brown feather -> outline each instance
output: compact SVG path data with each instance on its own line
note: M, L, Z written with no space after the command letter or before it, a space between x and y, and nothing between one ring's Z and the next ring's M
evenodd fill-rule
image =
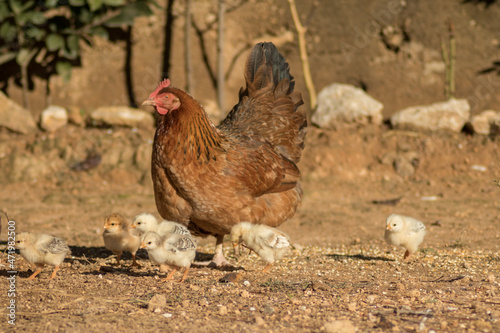
M307 126L305 114L297 110L303 102L299 92L293 92L294 84L288 65L272 43L259 43L251 51L245 67L246 88L240 90L240 99L222 123L216 128L199 103L182 90L170 86L159 88L158 93L172 94L180 100L180 107L170 110L160 119L153 146L152 175L157 208L163 218L184 223L197 234L208 234L217 235L229 233L232 226L242 221L277 226L293 216L301 199L300 172L296 165L300 158Z

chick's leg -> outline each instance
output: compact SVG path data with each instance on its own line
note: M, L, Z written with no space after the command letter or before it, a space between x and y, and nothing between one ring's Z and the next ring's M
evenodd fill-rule
M120 266L120 261L122 254L122 252L114 252L117 256L116 261L117 259L117 266Z
M57 265L51 275L49 279L52 280L50 279L54 279L54 276L55 278L57 272L59 268L59 265Z
M183 275L180 281L179 281L180 283L184 281L185 280L189 270L189 267L186 267L184 271Z
M44 266L43 264L36 265L37 269L36 270L31 276L26 279L28 280L33 280L42 270Z
M261 272L262 273L267 273L268 269L272 266L272 263L268 264Z
M140 268L141 267L136 261L136 257L135 253L132 253L133 261L132 265L131 266Z
M162 279L162 281L166 281L171 280L174 274L178 269L177 267L174 267L172 271L166 278Z
M408 260L409 256L410 258L411 252L410 254L409 250L406 250L406 252L404 254L403 260Z

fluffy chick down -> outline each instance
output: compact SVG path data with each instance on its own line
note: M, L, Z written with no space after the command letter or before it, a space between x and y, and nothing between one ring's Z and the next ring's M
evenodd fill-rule
M188 235L184 235L168 233L163 237L158 234L159 233L149 231L143 235L141 246L141 248L145 248L148 252L149 258L154 262L161 265L166 264L172 267L173 271L163 280L170 280L176 271L184 267L184 274L179 282L183 282L187 275L190 267L196 255L196 240L192 237Z
M42 270L45 264L46 265L56 266L49 279L53 279L65 257L71 252L69 248L63 239L47 234L38 234L27 232L22 232L16 235L15 247L20 250L21 256L27 260L30 264L34 264L37 269L27 280L33 280Z
M268 265L264 268L262 272L267 272L267 271L275 261L281 259L288 249L290 245L290 240L288 236L277 229L264 225L258 224L254 224L247 222L243 222L234 226L231 230L231 239L236 245L242 243L259 255L260 258L265 261Z
M117 265L120 265L120 260L124 251L127 251L131 253L133 258L133 262L132 266L140 266L136 261L135 255L139 248L140 244L140 237L133 232L130 228L130 223L124 217L117 213L113 213L106 218L103 228L103 232L102 236L105 244L106 249L112 251L117 257Z
M389 244L406 248L406 251L403 258L405 260L418 249L419 245L423 242L426 232L426 226L420 221L411 217L396 214L392 214L387 218L386 223L385 236L384 234L385 241Z

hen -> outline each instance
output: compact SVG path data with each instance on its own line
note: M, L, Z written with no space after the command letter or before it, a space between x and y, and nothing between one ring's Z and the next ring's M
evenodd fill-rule
M218 266L227 264L222 249L224 235L228 234L233 226L243 221L276 227L293 216L302 197L300 182L300 172L296 164L301 158L307 126L306 115L297 109L303 102L300 93L294 91L294 78L290 73L288 64L272 43L259 43L253 47L247 60L244 73L247 88L240 89L239 101L217 128L208 117L202 106L186 92L171 86L168 78L162 82L143 104L153 106L160 115L153 145L152 162L152 175L156 205L159 213L164 219L176 221L188 226L194 235L212 235L216 237L216 247L213 263Z

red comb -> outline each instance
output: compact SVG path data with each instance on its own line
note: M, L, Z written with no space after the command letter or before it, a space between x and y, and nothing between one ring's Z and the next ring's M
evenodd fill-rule
M170 83L170 80L167 78L160 82L155 90L151 95L156 95L161 89L169 87Z

